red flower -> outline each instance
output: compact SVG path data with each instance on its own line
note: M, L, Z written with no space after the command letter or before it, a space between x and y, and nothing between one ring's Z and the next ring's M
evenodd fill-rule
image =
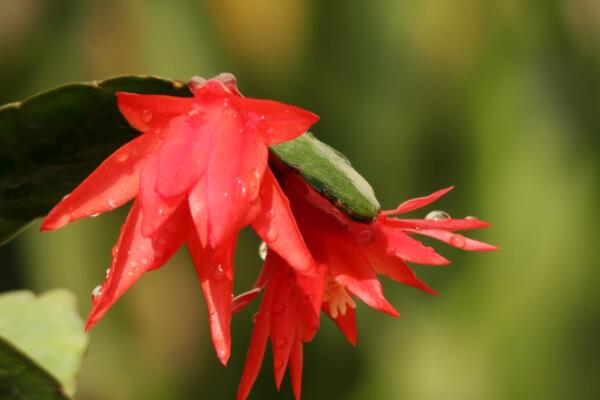
M229 356L233 255L238 231L248 224L296 270L306 272L314 269L314 264L295 223L286 199L267 165L268 153L267 146L296 138L318 120L317 116L302 109L272 101L245 98L240 95L232 75L223 74L211 80L193 79L190 85L193 94L192 98L117 93L119 109L130 125L143 133L111 155L78 187L52 210L42 224L41 230L57 229L74 220L114 209L135 198L117 244L113 250L113 260L104 284L94 291L93 306L86 328L91 328L120 296L145 272L161 267L185 241L192 255L207 303L213 342L220 360L225 364Z
M269 253L256 289L234 300L234 310L238 310L255 297L262 288L266 288L255 325L248 355L238 394L238 400L246 398L258 374L268 337L270 337L273 349L276 382L279 387L289 359L291 370L291 378L296 398L300 398L300 386L302 363L302 343L311 340L318 328L319 309L323 310L338 326L349 342L355 345L357 338L354 296L376 309L394 316L400 316L385 298L377 274L385 275L395 281L412 286L432 294L437 294L414 274L406 263L446 265L449 261L411 236L414 235L430 236L461 249L475 251L492 251L497 247L467 238L454 232L487 227L489 223L472 218L452 220L443 212L432 212L428 219L395 219L392 215L406 213L430 204L453 188L448 188L423 197L407 201L394 210L381 212L373 222L368 224L352 221L332 205L294 173L283 176L282 188L289 199L293 212L302 234L319 268L316 276L308 277L299 275L277 255Z

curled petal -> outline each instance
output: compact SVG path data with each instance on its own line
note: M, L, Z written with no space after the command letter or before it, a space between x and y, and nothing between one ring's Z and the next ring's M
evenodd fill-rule
M381 214L384 215L392 215L406 213L426 206L434 202L443 196L448 192L454 188L453 186L437 191L427 196L417 198L406 201L396 208L397 209L382 211Z
M308 111L301 108L269 100L263 100L239 97L235 99L236 104L245 114L250 123L255 125L261 134L264 141L267 145L273 145L294 139L304 133L315 123L319 120L318 116Z
M203 248L194 231L192 231L187 242L201 285L205 298L208 311L212 339L217 355L223 364L226 365L230 355L231 341L230 333L232 288L233 284L233 258L236 241L235 237L225 243L220 249Z
M373 251L366 254L377 273L381 274L397 282L403 283L421 290L433 295L437 295L438 292L429 287L426 283L419 279L412 269L401 259L384 254L378 251Z
M138 193L140 184L140 174L148 152L152 150L157 136L157 132L151 132L146 135L139 136L120 148L109 157L69 195L64 198L46 217L41 226L41 231L56 229L80 218L108 211L118 207L129 201Z
M409 232L434 238L450 245L454 247L469 251L483 251L481 252L498 250L498 247L482 242L471 239L459 234L441 230L427 229L422 229L418 230L409 231Z
M298 228L286 197L269 169L265 171L259 198L261 208L251 225L260 237L268 244L269 248L284 258L291 267L302 273L307 273L314 270L314 262Z
M180 208L166 224L151 237L146 237L141 233L142 213L138 201L135 201L130 211L117 244L113 252L113 261L111 267L107 273L107 280L103 285L99 295L93 299L93 306L86 325L88 331L100 319L125 291L131 287L144 272L161 267L176 252L183 242L187 228L186 219L188 219L185 208Z
M165 125L171 119L186 112L191 109L194 98L189 98L160 95L146 95L123 92L116 93L119 110L132 127L142 132Z

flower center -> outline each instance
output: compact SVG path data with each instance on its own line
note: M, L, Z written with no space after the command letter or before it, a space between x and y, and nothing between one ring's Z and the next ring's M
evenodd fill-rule
M356 305L351 296L348 292L345 287L339 284L332 278L328 277L327 280L323 297L323 301L328 303L330 310L331 316L336 319L339 315L344 316L348 306L355 309Z

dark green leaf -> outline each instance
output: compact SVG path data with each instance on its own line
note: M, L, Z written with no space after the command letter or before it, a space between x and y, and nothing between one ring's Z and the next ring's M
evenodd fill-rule
M0 109L0 244L9 240L34 219L46 214L65 194L69 193L111 153L138 134L119 113L116 103L115 92L120 91L149 94L162 94L185 97L191 94L184 83L155 77L130 76L115 78L99 82L71 84L45 92L18 103L7 104ZM276 146L275 152L282 161L297 170L318 190L350 216L358 220L369 221L375 216L379 206L368 183L353 169L344 157L312 136L305 135L292 143Z

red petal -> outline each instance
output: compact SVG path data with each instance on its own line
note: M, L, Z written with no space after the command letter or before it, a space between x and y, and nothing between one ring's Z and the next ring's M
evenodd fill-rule
M470 251L491 251L498 250L498 247L482 242L471 239L459 234L455 234L447 231L430 229L430 230L423 229L419 230L409 231L409 232L434 238L457 248Z
M236 237L227 241L220 249L203 248L196 235L193 231L187 242L201 285L206 300L213 343L218 356L222 363L226 365L230 355L231 342L230 327L232 310L231 306L233 279L233 259L236 241Z
M138 137L121 147L109 157L69 195L62 200L48 215L41 225L41 230L48 230L60 228L68 223L80 218L108 211L118 207L132 199L139 192L140 173L148 153L152 150L157 138L156 131Z
M86 330L90 329L118 299L122 294L134 284L144 272L162 266L177 250L181 245L187 230L185 209L181 208L173 217L153 238L144 237L141 232L142 213L137 200L132 206L113 254L113 260L108 277L102 288L101 294L93 302L93 307L87 322Z
M329 273L333 275L338 283L344 286L371 307L397 317L400 315L388 302L384 297L382 288L375 272L364 255L351 245L343 245L330 243L329 248L330 252L329 265L330 268Z
M403 203L394 210L388 210L380 212L383 215L393 215L397 214L406 213L426 206L432 203L441 197L454 188L453 186L437 191L427 196L417 198L409 200Z
M264 140L267 145L273 145L294 139L304 133L315 123L319 120L318 116L308 111L301 108L269 100L261 100L241 97L235 99L236 104L245 114L250 123L255 125L261 133Z
M335 322L338 327L350 344L356 347L357 341L357 333L356 320L355 309L349 306L346 307L346 313L343 315L339 313L336 318L333 318L330 311L329 303L323 303L323 309L326 314Z
M219 243L248 223L248 213L251 205L258 195L260 185L264 171L267 166L268 151L266 147L253 131L245 128L235 110L229 106L223 105L221 109L215 108L214 112L214 128L217 133L211 145L207 168L204 176L205 192L205 203L207 207L207 214L209 230L209 239L212 247L217 247Z
M409 285L436 296L438 293L417 277L413 270L403 261L396 257L391 257L388 255L378 251L372 251L367 253L370 262L373 266L377 273L384 275L395 281Z
M240 311L256 298L260 294L262 289L257 287L250 290L240 294L236 296L232 299L232 315Z
M303 363L303 345L301 340L298 337L294 342L291 352L290 359L290 376L294 394L296 400L300 400L301 396L301 386Z
M260 201L261 209L257 216L251 223L253 228L262 239L268 244L269 248L278 253L292 267L298 271L305 273L314 269L314 262L298 228L286 197L269 169L268 168L263 176L263 181L260 193Z
M189 192L205 171L211 142L217 133L213 119L200 112L190 116L183 116L172 119L168 125L163 129L164 142L159 149L158 170L155 189L161 195L167 198Z
M194 99L179 97L160 95L145 95L123 92L116 93L119 110L132 127L143 132L155 127L161 127L171 119L186 112L191 109Z
M152 236L171 216L182 202L184 195L181 195L170 198L166 198L160 195L155 189L158 171L158 159L159 151L154 151L147 160L141 174L140 197L140 204L143 211L142 233L146 236Z
M399 229L394 229L380 224L381 232L385 238L385 243L380 245L381 241L376 241L375 245L379 247L384 251L391 256L395 256L407 261L419 264L440 265L448 265L449 261L435 252L433 248L425 246L420 242L412 238Z
M472 219L461 219L439 220L411 219L401 219L382 217L378 221L388 226L403 229L437 229L451 231L459 231L486 228L490 226L489 222Z
M244 400L247 398L260 370L263 360L269 334L269 320L262 310L262 305L261 307L261 312L255 317L254 327L244 369L238 390L237 396L237 400Z

